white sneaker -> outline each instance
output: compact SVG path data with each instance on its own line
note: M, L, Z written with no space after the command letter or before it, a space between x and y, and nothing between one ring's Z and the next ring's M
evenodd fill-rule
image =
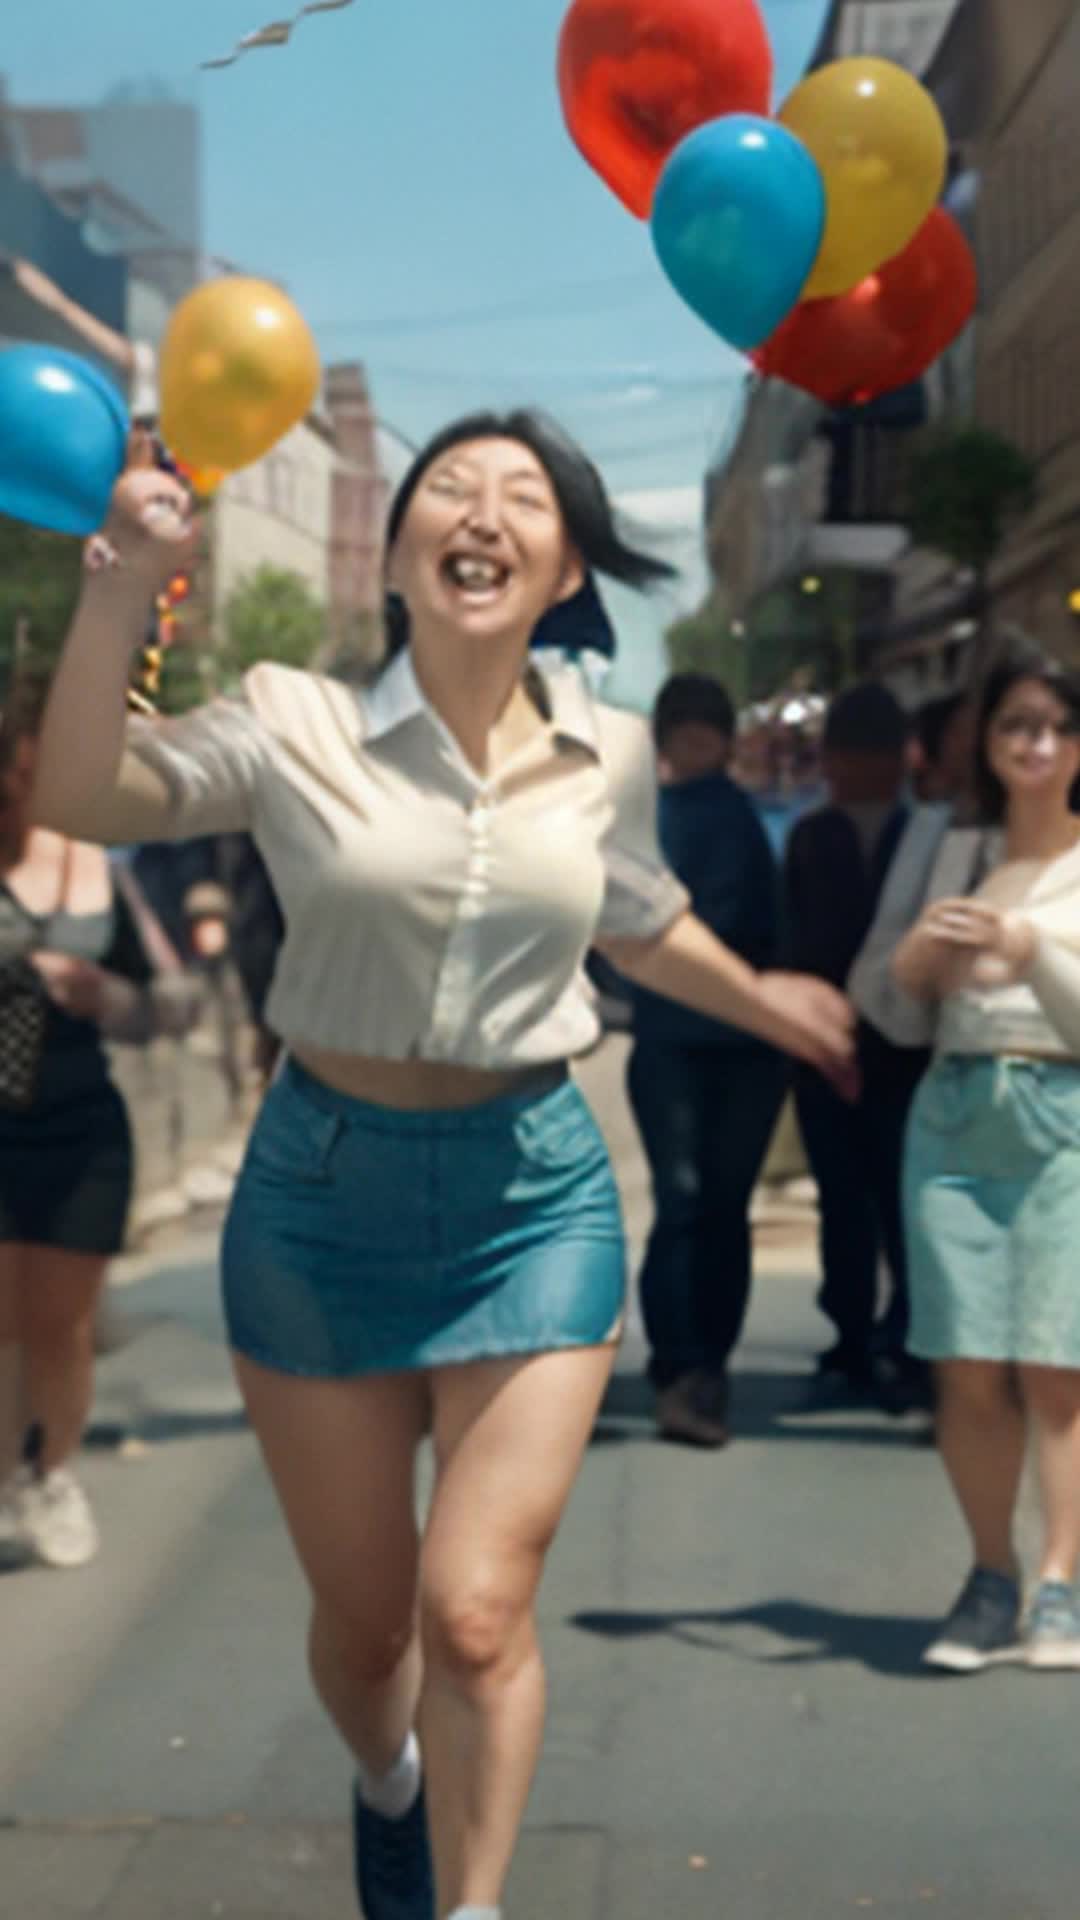
M93 1560L99 1551L100 1540L94 1516L85 1492L68 1468L57 1468L40 1477L31 1468L21 1467L15 1475L13 1501L17 1526L31 1553L44 1564L59 1569L76 1569Z

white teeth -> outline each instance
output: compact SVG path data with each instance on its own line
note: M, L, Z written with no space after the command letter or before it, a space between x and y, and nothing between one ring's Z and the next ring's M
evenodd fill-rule
M447 562L447 571L454 584L466 591L485 591L494 589L502 585L506 577L505 570L494 562L480 557L461 555L452 555Z

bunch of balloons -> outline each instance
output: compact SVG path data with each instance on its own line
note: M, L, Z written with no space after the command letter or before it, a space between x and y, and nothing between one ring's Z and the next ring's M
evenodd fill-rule
M948 139L936 102L915 78L891 61L861 56L839 60L812 73L771 118L772 51L756 0L573 0L559 40L558 80L567 126L585 159L633 214L649 220L658 260L682 298L726 343L751 354L757 366L836 405L858 404L918 378L967 324L978 300L975 261L959 226L937 205L947 174Z
M259 460L308 412L318 392L321 365L312 335L295 307L275 286L241 276L206 282L187 297L173 314L160 354L161 435L196 495L209 499L228 474ZM126 407L112 383L88 361L59 349L25 343L0 352L0 513L60 532L86 536L103 525L114 485L124 467L130 423Z

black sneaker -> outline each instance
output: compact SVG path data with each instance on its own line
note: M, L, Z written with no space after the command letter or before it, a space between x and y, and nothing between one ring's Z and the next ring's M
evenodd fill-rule
M354 1787L353 1806L354 1857L356 1888L364 1920L435 1920L435 1897L424 1791L422 1786L409 1811L399 1819L388 1819L369 1808Z
M873 1363L869 1350L864 1346L852 1344L841 1338L832 1346L817 1356L815 1369L818 1377L823 1380L844 1380L852 1388L864 1388L871 1384L873 1376Z
M1014 1577L975 1567L935 1640L922 1656L925 1665L962 1675L977 1672L988 1666L1017 1657L1021 1611L1020 1582Z

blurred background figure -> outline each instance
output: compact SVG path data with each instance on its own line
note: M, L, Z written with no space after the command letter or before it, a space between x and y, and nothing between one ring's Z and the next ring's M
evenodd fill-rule
M946 804L954 807L970 798L974 759L975 729L973 704L964 692L954 692L926 702L916 713L910 745L910 766L913 791L920 804Z
M818 1304L835 1329L836 1340L819 1358L819 1373L843 1379L857 1390L871 1389L892 1406L902 1395L903 1350L899 1331L906 1322L906 1279L900 1215L900 1173L904 1127L911 1099L928 1060L925 1050L897 1047L865 1019L859 1027L860 1095L854 1104L843 1099L816 1071L796 1069L795 1086L800 1128L819 1195L823 1280ZM912 810L904 796L908 723L894 696L882 686L863 683L838 696L827 713L822 756L829 802L797 822L789 841L785 870L786 939L789 965L844 986L871 926ZM893 1296L880 1328L876 1325L881 1261L885 1260Z
M149 1039L157 1025L187 1018L175 996L157 997L155 968L126 895L103 852L29 825L29 804L42 695L31 688L10 703L0 733L0 1347L8 1349L7 1396L0 1435L0 1556L68 1568L84 1565L99 1549L95 1520L73 1468L92 1397L95 1321L109 1260L122 1249L133 1176L132 1142L125 1105L111 1079L103 1038Z
M748 1036L638 989L634 994L634 1041L628 1079L630 1098L652 1174L655 1215L641 1278L642 1303L661 1433L704 1446L722 1446L728 1437L728 1364L742 1330L751 1291L752 1255L749 1211L751 1195L775 1128L788 1079L779 1055ZM730 947L758 969L774 966L779 944L778 875L766 834L749 798L728 775L736 728L732 703L724 686L706 675L684 674L670 678L659 694L654 713L654 733L661 775L660 836L666 857L691 894L694 910Z

